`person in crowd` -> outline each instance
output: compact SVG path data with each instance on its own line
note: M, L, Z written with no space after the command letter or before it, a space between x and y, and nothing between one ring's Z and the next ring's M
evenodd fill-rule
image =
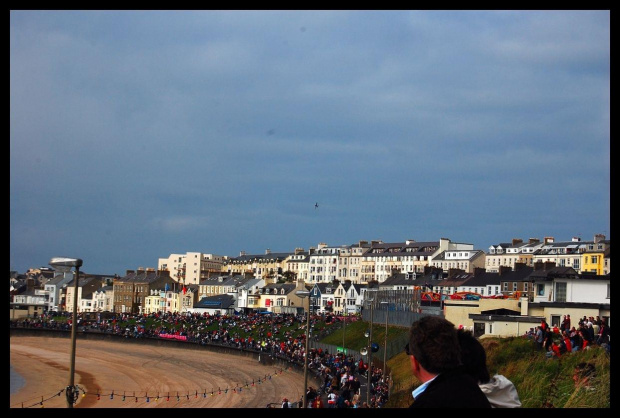
M545 333L542 326L538 326L537 329L535 337L535 341L537 349L542 350L543 348L543 344L545 340Z
M592 322L587 321L585 326L584 339L585 337L588 341L588 345L591 345L595 343L595 336L592 323Z
M545 352L548 352L554 339L554 334L550 328L547 328L544 335L545 335L543 344Z
M561 331L563 331L567 329L567 315L564 315L560 326Z
M358 376L354 376L354 378L353 380L350 384L352 393L357 394L359 394L360 391L361 383Z
M581 343L581 350L586 350L590 348L590 344L588 340L586 338L585 331L582 326L577 330L577 334L579 335Z
M527 330L523 336L523 337L527 339L535 340L536 334L536 329L534 328L530 328L528 331Z
M561 352L560 345L554 340L553 340L547 352L546 353L547 358L555 359L559 359L561 356Z
M575 352L581 350L583 346L583 342L582 338L580 334L573 326L570 332L570 338L572 346L572 351Z
M464 370L476 380L493 408L518 408L522 406L516 388L512 382L504 376L497 374L491 377L487 367L487 362L486 351L478 339L469 331L459 329L458 334L461 351L462 361Z
M600 323L598 335L596 337L596 344L601 345L609 342L609 328L607 325L605 320L601 320Z
M566 352L567 353L571 353L573 350L572 344L570 339L569 334L567 331L564 331L562 337L563 342Z
M322 399L321 396L316 396L312 404L312 408L324 408L324 404Z
M453 323L439 316L424 316L412 324L409 333L409 342L405 349L410 361L412 373L422 384L415 389L412 393L414 400L409 408L491 408L490 403L475 379L465 372L461 364L461 351L457 331Z
M337 390L333 388L332 388L329 393L327 398L328 400L328 408L335 408L339 396Z

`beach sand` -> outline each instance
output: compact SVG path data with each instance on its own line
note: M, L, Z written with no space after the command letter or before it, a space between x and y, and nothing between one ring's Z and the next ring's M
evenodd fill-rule
M303 391L303 374L278 366L266 366L248 357L197 350L77 339L74 383L86 391L86 396L80 396L75 408L265 408L269 402L280 403L285 396L293 402L299 400ZM64 389L69 381L71 340L67 338L12 336L10 340L10 364L27 382L17 393L10 395L10 407L67 408ZM115 395L110 399L113 390Z

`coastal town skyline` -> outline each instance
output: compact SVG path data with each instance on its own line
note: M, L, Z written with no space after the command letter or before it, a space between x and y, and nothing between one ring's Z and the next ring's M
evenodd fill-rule
M100 272L88 271L88 273L112 276L124 276L127 272L154 270L165 270L170 271L171 277L179 281L186 281L180 279L178 266L188 263L190 258L200 257L201 261L199 270L189 268L187 275L193 279L185 284L197 284L204 272L208 270L211 274L215 274L214 266L220 266L219 270L224 276L228 271L230 275L240 274L243 265L255 263L257 258L270 257L274 259L268 264L264 265L265 272L259 272L258 276L262 277L271 268L291 258L290 263L298 254L304 257L332 255L341 253L347 256L364 257L371 253L373 248L382 248L394 255L400 265L403 251L408 251L419 245L423 246L419 251L411 254L417 254L415 258L420 258L420 264L429 265L428 261L424 262L428 255L420 257L421 254L436 252L435 245L446 246L444 251L465 250L463 255L466 259L479 252L483 259L483 263L476 262L475 267L489 268L493 271L497 271L498 265L506 265L500 259L507 255L506 250L511 247L519 250L508 260L513 260L508 265L513 269L514 259L514 255L525 256L522 249L529 248L528 253L543 246L550 245L555 248L559 248L555 261L560 266L560 258L566 258L565 248L579 246L585 251L596 251L609 246L610 238L603 234L594 234L591 239L575 236L565 240L559 240L551 236L522 238L518 237L496 242L489 248L481 249L468 242L456 242L444 237L440 239L424 241L406 240L387 242L380 240L360 240L353 244L331 245L322 242L308 248L298 247L289 251L273 251L269 247L262 252L250 253L242 250L236 255L219 254L215 252L190 251L175 253L170 253L157 259L153 264L128 267L121 272ZM40 270L55 270L48 264L28 268L22 272L15 270L10 270L19 274ZM350 279L357 283L369 281L361 279L367 275L363 274L358 277L340 277L340 267L337 275L329 273L339 280ZM420 266L414 267L412 262L402 264L402 272L420 270ZM383 281L391 273L385 272L381 274L372 273L374 280ZM325 282L321 277L328 274L326 270L310 280L312 282ZM303 276L297 277L297 280L308 281L307 270ZM351 268L349 274L360 275L359 269ZM546 250L539 256L548 259L551 254L546 253L551 250ZM293 273L297 272L283 268L281 273ZM569 266L577 261L562 260L562 265L567 261ZM442 263L434 265L446 270ZM492 261L486 260L487 256L497 259ZM502 248L502 252L494 253L498 248ZM581 267L575 265L577 271L581 271ZM598 274L607 269L607 263L605 267ZM468 270L474 267L473 262ZM383 271L383 267L375 267ZM435 256L442 256L438 252ZM195 259L193 263L198 266ZM601 260L599 267L603 265Z

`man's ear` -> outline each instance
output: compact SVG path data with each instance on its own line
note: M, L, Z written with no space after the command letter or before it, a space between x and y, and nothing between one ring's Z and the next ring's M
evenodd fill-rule
M410 355L409 354L409 359L410 357L412 371L418 371L420 366L415 357L416 356Z

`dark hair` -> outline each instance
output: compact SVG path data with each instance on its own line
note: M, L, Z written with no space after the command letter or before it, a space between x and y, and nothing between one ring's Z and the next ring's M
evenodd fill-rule
M486 356L486 352L484 348L477 338L469 331L459 329L457 332L461 350L461 354L463 369L465 372L475 378L478 383L487 383L490 379L490 375L487 367Z
M458 367L461 362L460 348L456 329L452 323L439 316L426 316L413 323L410 329L409 342L409 351L427 372L438 374Z

